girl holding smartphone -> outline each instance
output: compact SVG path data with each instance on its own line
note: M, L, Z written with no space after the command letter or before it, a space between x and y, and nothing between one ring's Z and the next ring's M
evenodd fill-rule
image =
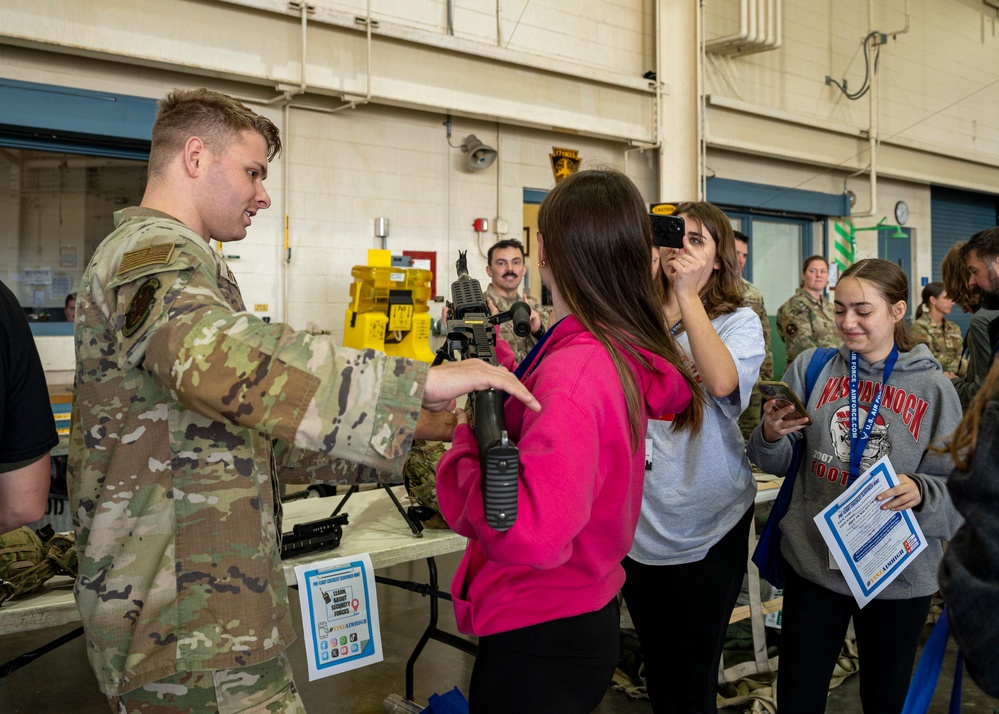
M845 270L835 290L835 321L843 342L819 374L806 406L812 421L786 418L793 407L780 407L773 399L764 404L764 420L751 436L748 447L750 458L767 472L784 473L790 462L794 440L805 438L804 454L787 513L780 522L782 553L789 565L784 595L777 702L781 711L815 714L825 711L828 683L852 617L861 661L860 696L864 712L899 712L905 699L919 637L928 613L942 555L941 541L951 537L960 520L947 492L945 479L951 467L949 456L929 448L953 433L962 415L957 393L925 345L913 345L903 320L907 308L908 282L903 270L889 261L867 258ZM836 566L813 518L882 456L888 456L900 482L878 496L882 509L897 511L911 509L929 543L926 549L863 609L858 606L841 571ZM784 379L801 398L812 350L805 351L790 365Z
M659 283L666 324L680 346L683 363L694 373L705 400L704 423L698 434L679 433L669 421L649 421L645 490L634 544L624 564L627 577L623 593L642 646L648 692L654 712L715 712L719 663L728 622L746 571L748 535L756 488L737 418L747 408L765 353L760 318L744 302L733 232L728 218L715 205L704 202L679 203L674 214L684 219L683 249L662 248Z

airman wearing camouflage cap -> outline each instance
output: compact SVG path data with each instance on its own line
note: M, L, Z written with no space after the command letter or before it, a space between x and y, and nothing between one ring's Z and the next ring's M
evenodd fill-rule
M511 373L475 360L436 367L367 350L340 349L326 336L314 336L260 320L246 310L232 270L208 242L241 240L256 213L271 204L263 183L269 161L281 150L277 127L230 97L203 89L170 93L161 103L153 133L148 184L140 206L115 213L115 229L99 246L80 283L76 325L77 375L69 459L71 500L77 534L79 569L74 591L88 641L88 655L101 688L118 712L150 705L157 711L201 711L203 702L232 696L230 684L239 681L239 699L257 702L269 711L303 711L284 652L294 637L278 546L275 440L398 475L415 433L420 405L442 411L468 390L495 386L537 408L537 404Z
M828 282L828 262L821 256L816 255L808 258L804 263L801 286L790 299L779 308L777 314L777 330L786 347L786 362L788 366L800 354L809 348L838 346L842 341L835 325L835 311L832 302L822 294Z

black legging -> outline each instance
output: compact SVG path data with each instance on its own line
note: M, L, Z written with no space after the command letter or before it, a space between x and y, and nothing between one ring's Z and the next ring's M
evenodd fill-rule
M599 611L547 622L503 633L480 637L471 679L469 696L470 714L551 714L588 714L599 705L611 683L619 652L620 611L616 596Z
M655 714L716 714L719 665L729 619L742 585L748 554L748 534L753 511L751 506L736 525L699 561L678 565L652 566L625 559L626 581L623 592L642 647L647 689Z
M825 710L830 680L852 615L860 660L860 697L864 714L899 714L909 686L918 641L930 607L931 596L899 600L873 599L861 610L852 596L839 594L808 581L789 569L784 595L777 690L777 701L780 711L804 714L822 714Z

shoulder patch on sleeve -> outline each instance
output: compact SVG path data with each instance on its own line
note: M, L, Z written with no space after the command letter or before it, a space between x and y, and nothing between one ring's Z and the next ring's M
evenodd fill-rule
M785 327L785 331L788 336L791 337L797 333L798 329L797 325L792 322Z
M116 275L121 275L135 269L157 264L169 264L175 247L173 243L164 243L130 251L124 254Z
M131 337L146 320L150 314L155 298L156 291L160 288L160 281L155 278L149 278L138 290L132 299L125 314L122 333L126 338Z

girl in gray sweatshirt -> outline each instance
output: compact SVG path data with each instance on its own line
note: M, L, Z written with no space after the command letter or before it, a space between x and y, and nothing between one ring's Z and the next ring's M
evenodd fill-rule
M902 319L907 309L908 281L899 267L888 261L868 258L853 265L840 277L835 296L836 324L844 343L822 370L806 404L812 423L784 418L794 409L767 402L764 419L749 439L748 454L765 472L784 473L789 465L794 440L804 438L803 456L788 510L781 522L781 551L790 566L784 593L778 704L782 711L806 714L824 712L829 679L852 616L861 660L860 693L864 712L899 712L905 699L919 637L938 583L936 574L942 555L941 540L950 539L961 521L945 487L951 464L948 456L928 448L952 435L962 416L957 392L924 344L913 347ZM857 476L886 454L899 477L899 485L881 494L884 509L911 509L928 541L928 546L896 579L860 610L844 577L835 564L813 518L851 483L851 450L858 454ZM805 375L813 350L808 350L791 363L784 380L804 400ZM850 390L857 394L857 430L862 434L873 411L868 440L851 440ZM851 380L851 359L857 369Z

